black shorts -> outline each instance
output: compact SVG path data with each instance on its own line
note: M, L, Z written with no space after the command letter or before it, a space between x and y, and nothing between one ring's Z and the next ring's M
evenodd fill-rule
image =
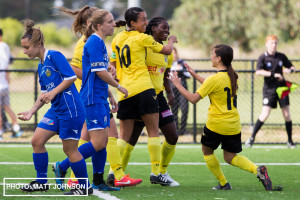
M268 106L272 108L277 108L277 102L279 102L280 108L282 108L289 105L289 97L288 95L282 99L279 99L278 95L274 89L270 90L266 89L264 89L263 94L263 106Z
M118 103L118 107L119 107L117 114L117 118L122 120L131 119L135 119L140 120L142 115L147 114L159 113L157 97L154 89L148 89L134 96L127 99L123 100Z
M242 151L241 134L242 133L240 133L236 135L222 135L214 132L210 130L205 126L204 129L204 133L201 138L201 143L206 146L211 148L214 150L216 150L220 144L222 145L221 148L229 152L234 153L238 153Z
M174 122L174 119L173 114L163 94L163 92L160 92L157 96L157 98L159 106L159 128L161 128L165 125ZM138 120L138 126L145 126L143 122L144 121Z

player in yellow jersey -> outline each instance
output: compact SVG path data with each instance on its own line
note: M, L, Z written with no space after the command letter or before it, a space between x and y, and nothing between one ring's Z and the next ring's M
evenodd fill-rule
M60 13L70 16L75 17L72 27L72 29L76 35L81 35L81 37L76 44L72 60L70 64L78 78L75 82L75 85L78 91L80 92L82 81L82 59L83 49L85 44L84 39L85 39L84 32L87 27L88 20L92 15L94 11L98 10L98 8L94 7L85 6L79 10L71 10L63 7L59 7ZM93 183L98 186L96 189L103 191L117 191L120 189L107 186L103 178L104 170L106 159L106 150L105 148L95 154L97 155L92 155L92 160L101 160L102 164L101 163L100 171L94 174L93 179ZM90 137L87 128L86 123L84 123L83 128L81 132L81 137L78 146L90 142ZM118 136L118 134L115 121L113 117L112 113L111 113L110 122L109 135ZM109 89L109 100L113 108L112 112L116 112L117 108L117 104L112 94ZM71 175L68 184L70 185L79 183L75 176L72 170Z
M214 47L211 56L212 66L217 68L217 73L205 79L197 75L193 69L185 63L188 71L194 77L203 85L193 94L186 90L181 84L176 72L170 74L169 78L183 96L192 103L194 104L206 96L209 97L211 104L209 108L208 120L204 128L204 132L201 139L202 149L204 155L204 159L209 169L219 181L219 185L212 188L215 190L230 190L231 186L227 181L221 169L220 164L214 152L221 143L225 161L231 165L252 173L256 175L262 183L266 190L272 190L272 183L268 174L265 166L257 166L247 158L236 154L242 151L241 138L241 124L236 102L237 98L237 82L238 76L232 67L231 63L233 59L233 49L227 45L221 44Z
M159 176L159 169L161 146L159 137L158 122L159 118L157 97L145 62L146 55L145 48L149 48L156 52L169 55L172 53L173 43L177 41L176 36L171 36L168 41L168 45L165 46L155 41L153 37L146 34L144 34L148 23L146 14L144 10L138 7L128 8L125 14L125 21L118 21L115 26L123 26L127 25L128 29L116 35L112 42L112 51L116 54L111 59L112 64L116 66L116 76L120 81L119 83L128 90L128 97L126 98L118 92L119 108L117 116L120 120L120 134L117 142L117 138L109 137L107 148L107 151L116 149L115 146L120 146L120 152L115 152L116 157L110 158L108 155L108 159L112 164L114 161L114 166L110 164L115 176L115 183L117 187L122 184L122 177L125 175L122 169L121 158L125 148L132 134L135 119L142 119L146 126L149 137L148 143L148 147L151 163L151 177L153 176L159 182L163 183L165 180Z
M146 63L154 88L156 92L159 106L159 127L165 137L165 141L163 143L161 151L160 170L160 174L168 181L164 184L174 187L175 186L179 186L179 183L175 181L169 176L167 172L167 168L175 152L176 142L177 144L178 136L176 126L173 115L168 104L174 105L174 96L171 85L170 81L165 77L167 77L173 62L173 53L169 56L158 53L156 53L151 49L147 47L146 59ZM151 20L147 26L145 34L152 35L157 42L163 44L163 41L166 41L169 35L169 25L165 18L160 17L156 17ZM142 121L135 121L133 132L128 144L125 149L122 159L122 166L125 171L132 151L145 125ZM163 94L163 90L166 90L168 101L168 103L167 102ZM156 183L154 180L152 183Z

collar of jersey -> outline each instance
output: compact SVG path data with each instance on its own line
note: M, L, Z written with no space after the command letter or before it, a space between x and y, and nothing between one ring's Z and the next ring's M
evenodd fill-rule
M48 54L48 51L50 50L46 49L45 50L43 59L43 63L44 63Z
M91 34L94 35L98 37L102 40L102 38L96 33Z
M227 72L227 70L220 70L217 72Z

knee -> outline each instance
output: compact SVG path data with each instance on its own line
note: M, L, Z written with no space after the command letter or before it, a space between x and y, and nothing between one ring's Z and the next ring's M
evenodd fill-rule
M225 162L231 165L232 158L224 157Z
M32 137L31 144L34 150L35 149L39 149L44 147L45 143L37 138L33 138Z
M165 137L167 142L171 145L176 145L178 140L178 135L176 134L177 135L172 135L172 137L166 136Z

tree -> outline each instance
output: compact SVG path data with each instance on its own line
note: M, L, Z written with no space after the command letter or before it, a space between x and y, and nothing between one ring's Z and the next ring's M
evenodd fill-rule
M208 50L214 45L218 43L225 43L239 46L242 50L246 52L250 51L264 40L267 34L277 34L282 40L287 41L296 39L299 29L299 11L300 3L295 0L256 0L252 1L242 0L182 0L182 4L175 11L172 22L173 28L181 41L187 44L192 44Z

